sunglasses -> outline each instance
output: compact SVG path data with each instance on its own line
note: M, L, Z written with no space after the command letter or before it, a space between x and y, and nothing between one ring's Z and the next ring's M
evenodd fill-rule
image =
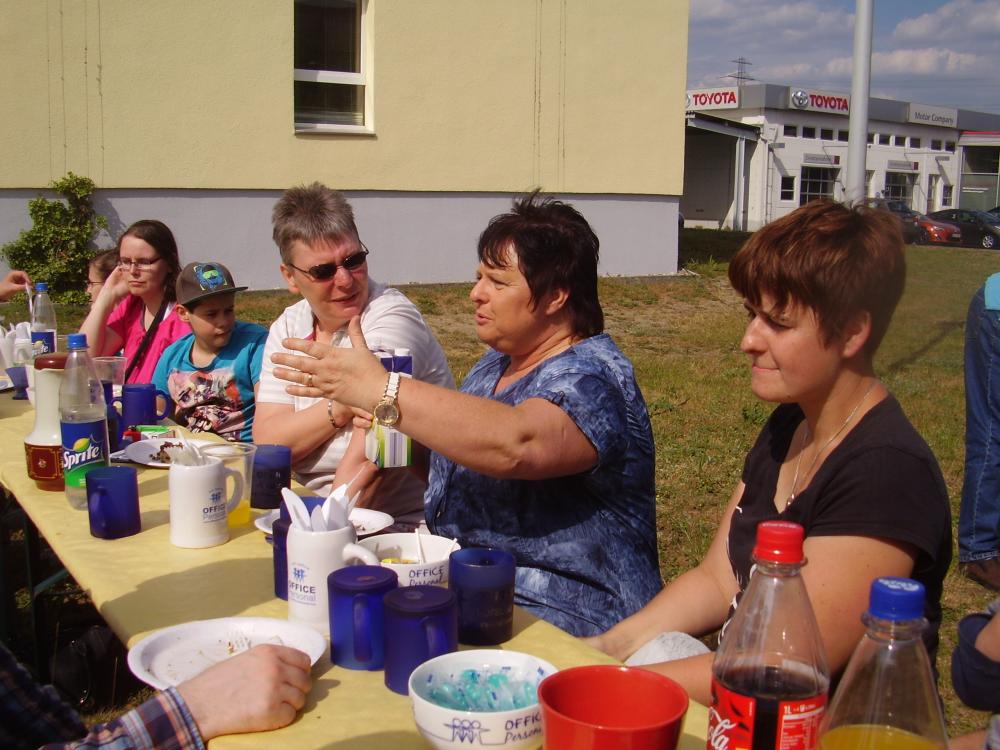
M285 264L290 267L306 275L316 281L325 281L331 279L335 276L338 269L342 267L346 270L351 271L360 267L365 261L369 251L365 245L361 242L362 250L348 256L339 264L333 262L315 265L308 269L302 269L290 263Z

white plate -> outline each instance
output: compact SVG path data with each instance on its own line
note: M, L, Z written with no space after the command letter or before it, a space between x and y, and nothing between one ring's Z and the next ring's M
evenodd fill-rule
M153 461L153 456L158 453L163 443L167 442L177 445L181 444L179 438L149 438L130 443L124 450L125 455L130 461L155 468L170 468L170 462ZM200 447L218 442L216 441L188 439L188 443L195 447Z
M128 665L134 675L154 688L161 690L177 685L199 674L209 667L253 646L268 643L293 647L308 654L313 665L326 651L326 639L311 627L281 619L258 617L230 617L191 622L159 630L140 641L128 651Z
M358 536L365 536L381 531L394 523L394 518L389 514L375 510L363 508L354 508L349 515L349 518L354 525ZM279 518L279 510L275 509L256 518L254 522L256 527L267 535L272 533L274 521Z

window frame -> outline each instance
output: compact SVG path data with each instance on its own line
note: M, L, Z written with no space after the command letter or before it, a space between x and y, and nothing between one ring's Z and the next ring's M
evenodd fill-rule
M796 177L793 175L780 175L779 192L779 201L794 202L795 200ZM790 183L791 184L786 186L786 183Z
M373 96L373 71L374 67L373 42L371 35L371 24L368 18L369 0L358 0L360 7L360 25L358 38L361 49L359 56L360 72L352 72L293 68L293 119L295 115L294 82L302 82L359 86L363 88L363 113L364 125L353 125L333 123L305 123L294 121L294 133L323 133L375 135Z

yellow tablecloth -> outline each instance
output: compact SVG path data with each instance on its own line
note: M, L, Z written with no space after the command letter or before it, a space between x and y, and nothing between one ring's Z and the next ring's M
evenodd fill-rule
M167 471L139 468L142 532L132 537L107 542L90 536L87 513L71 509L62 493L40 491L26 475L23 440L33 424L34 412L26 402L12 400L10 394L0 394L0 445L7 446L0 457L0 483L13 494L70 573L85 590L116 634L129 646L156 629L189 621L231 616L287 617L287 604L273 596L272 549L252 524L234 530L229 543L204 550L180 549L169 543ZM313 669L314 685L305 708L293 724L276 732L224 737L212 741L212 749L263 747L323 748L328 750L354 748L397 750L425 747L413 723L409 699L384 688L382 672L362 672L335 667L324 656ZM611 658L590 648L563 631L518 609L515 613L515 636L502 647L534 654L561 668L591 663L615 663ZM693 702L686 718L682 750L702 750L705 746L707 709Z

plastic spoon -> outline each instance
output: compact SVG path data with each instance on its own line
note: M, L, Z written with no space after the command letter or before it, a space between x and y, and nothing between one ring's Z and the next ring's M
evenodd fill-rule
M413 530L416 536L416 542L418 557L418 563L422 565L425 564L425 557L424 552L422 547L421 536L420 531L418 527Z
M328 528L324 518L324 515L322 506L315 506L311 514L311 525L313 531L326 531Z
M182 445L184 451L189 454L191 461L191 465L202 465L203 463L201 455L187 440L181 432L177 431L176 433Z
M308 531L312 530L310 520L310 514L304 503L298 495L286 487L281 489L281 494L288 508L290 517L293 524L302 529Z

